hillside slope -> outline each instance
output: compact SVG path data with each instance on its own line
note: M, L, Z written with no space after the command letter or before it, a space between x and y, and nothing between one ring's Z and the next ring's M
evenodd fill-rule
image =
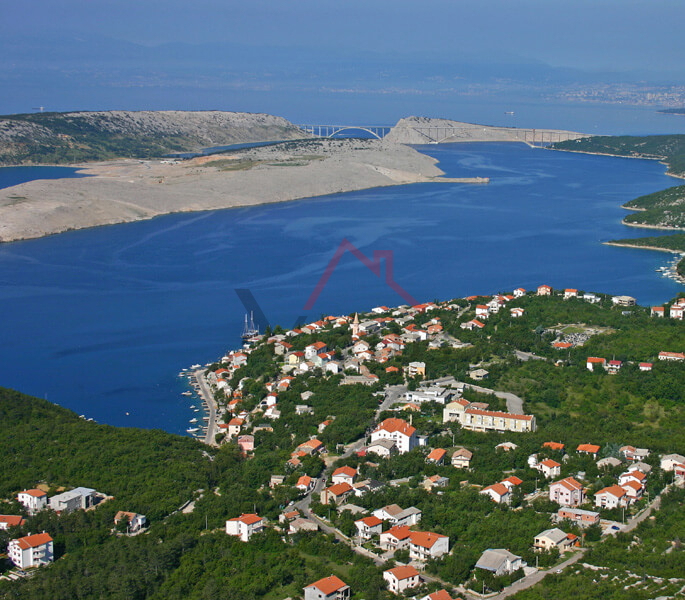
M11 115L0 117L0 165L35 164L48 163L55 164L102 160L123 157L145 158L164 155L170 152L196 151L201 148L237 143L297 139L309 136L287 120L273 115L215 111L190 112L182 111L106 111L98 112L45 113Z

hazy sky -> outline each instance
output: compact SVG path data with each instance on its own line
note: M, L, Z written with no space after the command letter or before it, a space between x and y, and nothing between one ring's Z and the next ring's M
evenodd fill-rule
M176 0L30 0L5 4L0 22L0 34L25 35L52 33L67 35L90 32L138 43L151 44L181 42L200 43L229 41L252 45L297 45L323 53L350 49L404 55L416 52L428 55L470 49L498 54L509 52L543 60L552 64L585 68L681 67L685 38L681 29L685 20L685 3L680 0L420 0L290 0L196 0L192 2Z
M208 108L270 110L280 102L289 110L321 93L382 93L398 112L411 108L411 103L400 102L398 94L421 96L452 93L455 87L509 78L525 85L560 76L567 78L630 76L635 81L685 83L685 34L685 3L681 0L394 0L165 0L30 0L5 4L0 21L0 85L13 91L0 97L0 112L18 112L40 103L54 110L113 108ZM203 90L204 104L196 94Z

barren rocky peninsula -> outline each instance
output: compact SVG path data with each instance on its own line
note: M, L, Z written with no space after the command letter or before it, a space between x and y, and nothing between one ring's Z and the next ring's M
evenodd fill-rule
M384 141L348 139L318 139L293 141L226 154L204 156L185 161L128 159L78 165L88 177L52 180L37 180L0 190L0 240L5 242L39 237L75 229L147 219L174 212L201 211L285 201L369 188L420 182L456 180L442 178L443 172L434 165L437 161L407 146Z
M579 138L582 134L565 131L492 127L441 119L417 117L402 118L383 140L336 139L315 138L284 119L270 115L220 112L147 111L135 112L113 111L12 115L0 118L0 164L72 164L88 177L51 180L37 180L0 190L0 242L34 238L76 229L141 220L176 212L202 211L293 200L376 187L434 181L485 183L485 178L445 179L435 160L405 145L465 141L497 141L537 143ZM170 151L195 150L203 147L270 140L286 140L273 145L185 160L154 159Z

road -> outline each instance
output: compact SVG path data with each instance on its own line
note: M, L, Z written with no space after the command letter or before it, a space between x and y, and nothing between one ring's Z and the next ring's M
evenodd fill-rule
M471 384L465 383L464 386L475 391L486 394L494 395L499 398L505 399L507 404L507 412L514 414L525 414L523 410L523 399L510 392L504 392L496 391L486 388Z
M555 572L558 570L563 570L567 567L575 563L583 557L586 549L581 549L568 559L549 570L540 570L515 582L496 595L488 597L488 600L502 600L524 589L526 589L540 582L547 574Z
M199 393L203 401L208 408L209 417L206 434L202 442L208 445L216 445L215 439L217 431L217 406L213 395L205 379L203 370L197 370L192 374L199 386Z

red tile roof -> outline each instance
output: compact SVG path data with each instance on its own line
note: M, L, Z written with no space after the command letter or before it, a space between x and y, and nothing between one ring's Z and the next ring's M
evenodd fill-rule
M336 576L332 575L322 579L306 587L315 587L323 594L327 596L347 586L343 581Z
M386 571L388 573L390 573L399 581L419 576L419 572L412 566L407 565L393 568Z
M16 515L0 515L0 523L5 523L7 527L15 527L20 526L25 523L25 521L22 516Z
M30 490L25 490L21 493L29 495L35 497L42 497L47 496L46 492L43 491L38 489L28 489Z
M580 452L595 454L600 450L600 446L592 444L582 444L577 447L577 451Z
M50 535L46 533L41 533L20 538L17 540L19 547L23 550L40 546L48 543L53 541Z
M563 443L553 442L545 442L544 444L543 442L543 447L547 447L554 450L562 450L566 447Z
M339 475L345 475L351 477L356 477L357 474L357 470L351 467L347 466L343 466L338 468L332 473L332 477L335 477Z
M437 461L435 462L442 460L445 456L447 451L441 448L437 448L435 449L434 449L428 454L427 459L430 460Z
M375 527L382 524L382 520L375 516L369 516L358 520L357 522L361 522L363 523L368 527Z
M615 496L617 498L621 498L626 495L626 491L621 487L617 485L611 485L613 486L606 487L597 492L594 496L608 494Z
M431 532L414 531L416 532L410 532L410 540L412 544L426 548L431 548L439 539L448 537L443 535Z
M410 437L415 433L416 429L404 420L397 418L387 418L379 425L375 431L384 430L391 433L398 432Z

